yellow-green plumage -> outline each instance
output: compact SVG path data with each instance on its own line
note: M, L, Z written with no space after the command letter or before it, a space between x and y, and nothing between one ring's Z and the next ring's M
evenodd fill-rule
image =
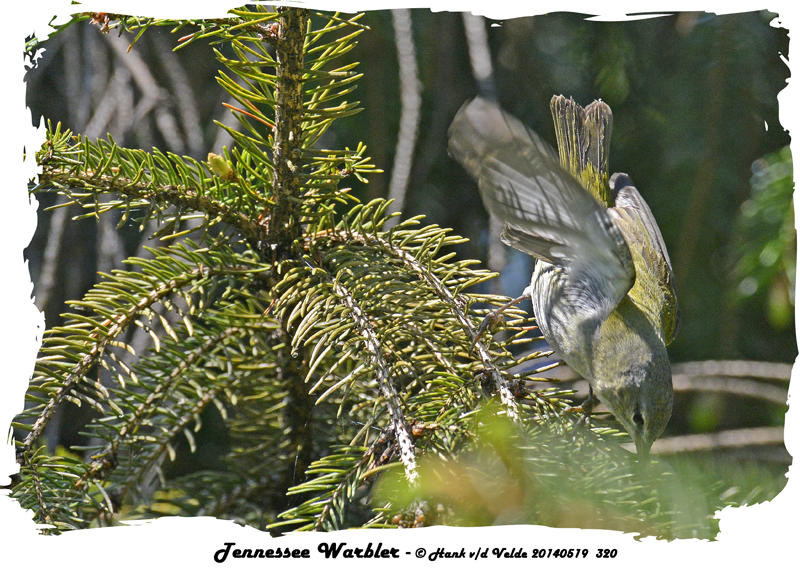
M569 365L588 380L595 393L631 435L641 456L646 456L670 418L673 398L670 366L666 346L676 335L679 319L672 270L664 242L651 211L626 174L617 173L609 177L609 155L612 114L607 104L597 101L585 108L559 95L550 101L559 147L558 154L518 120L503 112L495 102L478 98L461 108L450 128L450 152L477 181L486 208L504 223L503 242L537 258L529 289L537 322L547 341Z
M608 207L616 206L609 187L609 158L613 115L608 105L601 101L596 101L584 108L560 94L552 97L550 105L556 133L560 165L575 178L602 205ZM656 224L648 207L642 200L638 212L623 208L615 209L618 216L616 220L630 249L637 278L627 295L635 305L645 312L662 333L665 344L670 344L677 334L679 319L674 279L666 250L657 227L648 227L648 223Z
M653 322L657 324L663 335L664 344L668 345L673 341L678 331L679 321L676 293L674 287L674 280L671 269L664 258L659 255L657 244L653 244L642 221L626 211L622 212L617 220L630 249L636 273L636 280L628 295L634 303L645 311Z
M550 105L556 132L557 144L561 166L578 180L601 205L612 206L608 183L609 177L609 163L610 139L612 128L612 114L610 108L602 101L595 101L584 109L572 100L561 95L552 97Z

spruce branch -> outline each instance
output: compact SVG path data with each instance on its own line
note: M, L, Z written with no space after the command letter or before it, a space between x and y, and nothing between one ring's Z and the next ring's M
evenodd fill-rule
M393 426L393 431L400 450L401 461L405 467L406 477L412 485L418 478L416 466L416 456L413 439L411 435L408 423L403 412L403 406L392 382L389 367L383 356L382 348L378 336L365 313L353 296L342 284L339 280L333 278L320 268L313 268L322 272L325 278L330 282L333 292L349 310L358 332L362 338L364 346L368 355L367 361L371 363L376 373L378 384L384 397Z
M175 289L184 286L203 274L205 268L197 268L187 274L171 280L157 288L148 295L143 297L125 313L106 320L100 324L106 330L102 335L98 332L93 333L88 336L96 339L89 350L68 373L61 385L47 403L35 422L30 432L22 444L23 448L28 448L40 437L43 430L60 403L74 388L77 384L83 381L88 371L102 355L107 345L119 336L145 308L149 307L164 297L172 294Z
M305 36L308 18L308 9L278 8L279 16L276 35L275 100L275 126L273 152L273 192L277 203L270 213L269 242L284 250L294 241L298 233L292 198L300 198L300 180L297 176L303 167L299 150L303 137L302 123L304 114L303 87L303 68Z
M210 389L183 411L179 411L179 415L173 422L172 426L163 428L156 444L136 459L137 466L135 470L128 470L124 479L120 480L115 492L118 497L124 497L133 487L144 479L146 474L155 466L170 447L171 441L182 432L186 434L186 429L189 424L196 421L199 414L223 392L223 388L218 386ZM92 519L100 516L102 512L98 511L94 514Z
M27 450L37 441L59 405L65 400L74 400L74 395L103 411L99 401L107 401L113 407L107 391L98 383L91 383L87 377L91 369L109 355L107 348L114 345L122 333L142 315L148 314L155 303L170 304L169 299L175 294L210 282L215 278L258 270L253 263L225 248L221 248L214 253L196 247L192 250L182 245L154 250L155 260L130 259L144 269L143 273L116 271L87 294L82 301L72 303L76 308L91 310L96 316L69 315L73 320L54 332L58 334L46 338L28 397L35 402L43 402L36 394L43 392L47 397L44 403L26 411L25 416L37 415L33 426L18 425L30 431L20 446ZM97 399L76 391L80 388L97 390Z
M292 495L315 492L314 497L300 505L280 514L281 521L271 524L267 529L278 529L288 526L297 526L296 531L307 531L334 530L342 527L342 515L346 507L346 503L354 498L360 486L368 476L371 461L377 452L374 444L368 448L349 446L337 446L335 453L314 462L308 469L308 474L317 476L303 484L289 489L287 493Z
M80 462L68 456L48 456L42 446L38 448L22 451L18 459L20 463L19 484L14 487L12 494L20 503L23 508L32 510L37 521L50 527L43 529L44 534L60 533L62 531L80 529L87 525L86 515L102 508L101 504L92 496L83 491L76 490L71 486L77 478L76 474L80 468Z
M93 455L91 464L74 486L78 489L85 487L92 480L101 479L117 465L116 456L121 443L135 430L140 426L145 417L153 414L154 409L159 400L163 400L169 392L172 385L179 381L186 370L204 358L220 343L228 337L240 332L240 327L231 327L213 335L202 344L191 351L169 372L165 379L150 390L146 397L136 408L123 425L116 428L115 435L101 452Z
M62 131L59 123L55 128L49 127L48 141L36 157L43 169L38 182L30 191L54 191L62 193L71 199L57 206L64 207L74 203L81 204L96 216L112 210L124 210L120 224L124 224L132 211L147 211L141 222L142 228L150 217L174 207L180 212L200 212L205 215L205 228L217 221L221 221L235 228L253 243L266 239L266 229L242 207L241 200L231 201L235 193L227 191L240 187L238 183L223 181L206 167L193 159L164 154L157 150L152 154L137 150L122 149L112 142L98 140L95 144L84 137L73 137L70 130ZM115 195L121 198L101 203L100 196L108 194ZM172 224L180 222L179 214Z
M347 230L326 233L327 237L340 242L346 242L354 240L368 246L375 246L413 270L420 280L428 284L446 306L462 327L470 342L474 342L477 338L477 331L471 319L467 316L465 298L454 293L432 272L407 251L392 241L392 233L381 236L375 234L357 233ZM483 341L478 340L475 345L482 364L485 369L491 377L499 393L507 414L515 421L519 421L520 416L518 406L512 391L511 382L503 375ZM491 276L481 276L487 279Z

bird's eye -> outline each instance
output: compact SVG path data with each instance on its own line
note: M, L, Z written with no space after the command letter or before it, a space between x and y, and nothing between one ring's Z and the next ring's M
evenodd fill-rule
M635 424L641 426L644 424L644 420L642 415L641 413L637 411L633 416L633 420Z

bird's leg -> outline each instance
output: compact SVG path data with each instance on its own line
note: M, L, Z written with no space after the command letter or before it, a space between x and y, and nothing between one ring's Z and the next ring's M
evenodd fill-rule
M581 412L581 415L576 424L573 430L574 433L580 425L585 423L588 427L595 402L595 400L592 387L590 383L589 388L589 394L587 398L580 406L567 408L565 412L571 413L572 412Z
M502 315L504 311L530 296L530 286L524 290L520 296L512 300L508 303L493 311L487 314L481 323L477 331L474 339L470 348L470 354L475 346L485 333L486 331L491 329L502 320Z
M579 419L578 423L584 423L588 426L590 422L593 409L595 403L595 399L592 387L589 383L589 394L587 398L581 405L582 413Z

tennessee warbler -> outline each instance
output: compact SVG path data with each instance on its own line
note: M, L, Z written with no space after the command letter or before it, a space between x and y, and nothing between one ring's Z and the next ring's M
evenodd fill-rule
M678 332L679 316L672 268L660 230L647 204L626 174L618 173L608 178L608 155L613 113L607 105L599 100L584 108L560 95L551 101L559 148L559 155L531 130L487 99L477 98L461 107L449 130L449 152L477 182L486 209L504 223L501 241L536 258L531 283L523 295L530 295L537 323L546 340L565 362L590 383L590 401L594 393L630 434L641 459L646 459L654 441L662 434L671 415L673 399L672 375L666 348Z

